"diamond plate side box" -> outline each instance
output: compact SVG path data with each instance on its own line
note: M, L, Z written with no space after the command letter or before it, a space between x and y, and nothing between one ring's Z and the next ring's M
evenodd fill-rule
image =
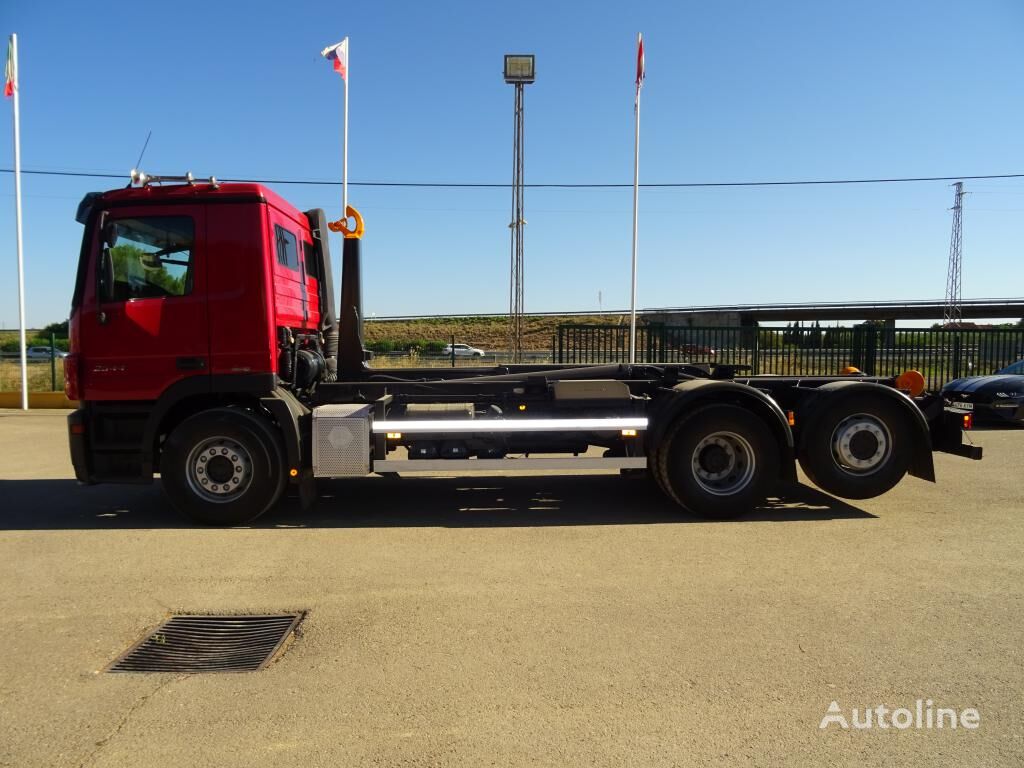
M343 477L366 476L370 471L371 422L372 406L364 404L331 404L314 408L312 415L313 447L313 468L315 477Z

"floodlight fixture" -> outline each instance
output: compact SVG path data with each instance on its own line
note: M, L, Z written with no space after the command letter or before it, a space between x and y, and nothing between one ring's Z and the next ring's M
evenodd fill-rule
M532 54L506 54L504 57L504 78L506 83L533 83L535 79L535 56Z

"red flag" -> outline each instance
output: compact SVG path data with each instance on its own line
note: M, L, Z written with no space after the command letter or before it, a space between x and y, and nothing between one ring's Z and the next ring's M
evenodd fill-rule
M14 92L17 87L17 81L13 50L13 46L10 40L9 41L5 72L5 78L4 95L9 98L13 96Z
M636 84L638 88L642 86L645 74L645 63L642 33L638 33L638 40L637 65L636 80Z
M348 61L348 38L346 37L342 42L324 49L320 54L325 58L332 61L335 70L345 79L347 79Z

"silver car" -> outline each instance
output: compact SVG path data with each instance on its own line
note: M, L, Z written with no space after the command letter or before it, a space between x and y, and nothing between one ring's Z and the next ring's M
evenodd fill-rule
M447 344L441 353L446 356L452 356L454 347L454 355L457 357L483 357L485 354L484 350L470 346L466 344Z
M54 350L47 346L30 347L26 351L26 359L43 359L48 360L52 357L61 358L66 358L68 353L58 349Z

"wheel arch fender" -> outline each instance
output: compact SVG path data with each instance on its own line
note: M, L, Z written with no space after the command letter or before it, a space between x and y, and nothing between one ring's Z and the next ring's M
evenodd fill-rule
M908 474L934 483L935 477L932 449L931 432L927 419L911 398L899 390L875 382L853 381L836 381L820 386L801 410L799 426L802 433L807 433L826 412L829 407L853 395L864 394L880 397L897 404L906 415L914 433L912 442L911 461Z
M273 376L253 375L235 376L193 376L180 380L166 389L153 405L147 417L142 443L144 473L151 477L159 462L161 435L169 433L176 424L203 410L234 405L260 409L266 396L275 396L279 389ZM291 456L286 428L282 428L287 456ZM265 409L277 419L277 415L273 410Z
M786 415L775 401L765 393L750 386L731 381L703 379L696 379L675 385L654 409L648 432L648 439L652 445L662 440L669 426L682 414L705 405L718 404L734 404L749 410L760 418L770 430L778 446L780 457L780 479L789 482L797 482L793 435Z

